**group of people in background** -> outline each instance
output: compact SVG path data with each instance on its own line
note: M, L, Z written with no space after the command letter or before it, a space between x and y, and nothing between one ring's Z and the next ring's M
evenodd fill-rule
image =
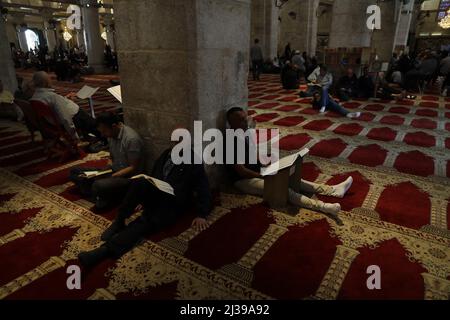
M16 48L14 44L11 44L11 51L14 63L16 68L22 68L27 69L31 68L48 72L52 71L55 72L58 81L69 81L75 83L82 81L82 75L90 74L94 71L88 67L88 58L83 45L79 47L75 46L66 50L61 44L51 51L46 45L36 47L26 52L22 51L20 48ZM109 45L106 45L104 51L104 62L106 67L113 71L118 71L117 53L113 51Z
M279 73L283 88L287 90L297 90L302 82L307 83L307 90L300 92L300 97L313 97L312 104L322 113L329 109L351 118L358 118L360 113L351 113L340 105L330 94L342 101L347 101L357 98L367 99L375 96L385 100L415 99L414 95L407 93L418 91L440 80L441 94L447 96L450 79L450 59L449 52L445 51L434 52L430 50L424 50L412 57L407 53L398 54L394 53L389 64L388 70L370 72L369 66L362 66L359 77L352 68L346 67L344 62L336 71L344 74L336 79L325 64L318 64L317 59L297 50L292 50L290 42L286 46L282 56L273 60L264 60L263 52L258 39L255 39L254 44L251 48L250 55L254 81L259 81L261 73Z

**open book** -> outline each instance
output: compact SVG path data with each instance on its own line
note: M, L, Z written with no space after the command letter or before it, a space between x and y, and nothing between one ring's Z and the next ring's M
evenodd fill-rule
M280 171L284 169L292 167L300 156L302 158L305 156L309 153L309 149L305 148L299 152L286 157L273 164L272 164L267 167L261 169L261 175L263 176L267 176L276 174Z
M107 90L121 103L122 103L121 88L121 87L119 84L118 86L112 87L108 89Z
M103 171L86 171L82 174L80 175L89 179L90 179L98 177L109 174L113 172L112 170L107 170Z
M90 98L98 91L99 87L95 88L85 85L81 89L76 95L78 98L83 100L86 99Z
M144 174L142 174L132 177L132 179L138 179L143 178L145 179L152 184L158 189L163 192L173 195L175 195L173 187L171 185L164 181L148 176Z

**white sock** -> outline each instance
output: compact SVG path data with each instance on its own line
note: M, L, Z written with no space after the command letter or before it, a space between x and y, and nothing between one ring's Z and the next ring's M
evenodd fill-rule
M349 118L359 118L361 116L361 112L357 112L355 113L348 113L347 116Z
M349 178L340 184L333 186L332 187L334 191L333 190L332 196L339 198L343 198L348 191L352 185L353 181L353 178L350 176Z
M320 110L320 113L324 113L326 111L326 107L322 107Z
M322 212L328 214L335 216L341 211L341 205L338 203L330 204L332 203L324 203L323 207L321 209Z

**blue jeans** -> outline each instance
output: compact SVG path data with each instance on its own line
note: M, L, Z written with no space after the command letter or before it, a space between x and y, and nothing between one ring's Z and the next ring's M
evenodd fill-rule
M332 99L329 99L328 94L327 95L327 100L326 98L327 103L326 105L326 109L340 114L344 116L347 116L350 112L343 107L338 103ZM325 104L321 104L322 106ZM320 102L323 103L323 101Z
M322 95L321 102L321 107L323 106L327 106L329 98L328 89L330 88L326 87L310 86L308 86L308 88L306 92L305 93L307 97L313 96L315 92L317 92L321 91L321 97Z

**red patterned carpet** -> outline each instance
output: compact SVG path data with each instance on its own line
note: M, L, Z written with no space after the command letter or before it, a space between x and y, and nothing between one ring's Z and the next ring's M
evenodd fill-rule
M76 263L77 252L98 246L100 232L114 216L114 209L107 212L91 212L92 204L81 198L67 178L68 171L75 165L90 165L105 162L95 154L63 164L44 160L41 146L30 142L23 127L10 122L0 123L0 240L0 298L11 299L255 299L449 299L450 288L450 101L437 96L423 96L414 101L399 105L389 101L357 101L345 104L347 108L364 112L360 119L352 120L330 113L321 116L309 106L309 101L281 88L277 76L265 76L261 82L249 82L250 95L249 102L250 112L261 128L280 127L282 136L281 147L286 153L308 146L312 153L306 160L303 179L333 184L341 182L351 175L355 181L347 196L341 200L343 227L321 214L307 210L283 212L271 210L258 198L235 194L221 193L211 217L212 226L201 234L189 228L193 214L187 213L178 224L153 236L118 261L107 261L83 276L82 290L69 291L66 287L66 266ZM105 90L109 85L107 76L86 78L89 85L102 87L94 98L97 111L117 108L117 103ZM377 264L381 270L382 290L367 290L367 268ZM58 92L66 93L82 86L56 83ZM336 202L336 199L319 196L323 200ZM20 73L28 78L30 73Z

